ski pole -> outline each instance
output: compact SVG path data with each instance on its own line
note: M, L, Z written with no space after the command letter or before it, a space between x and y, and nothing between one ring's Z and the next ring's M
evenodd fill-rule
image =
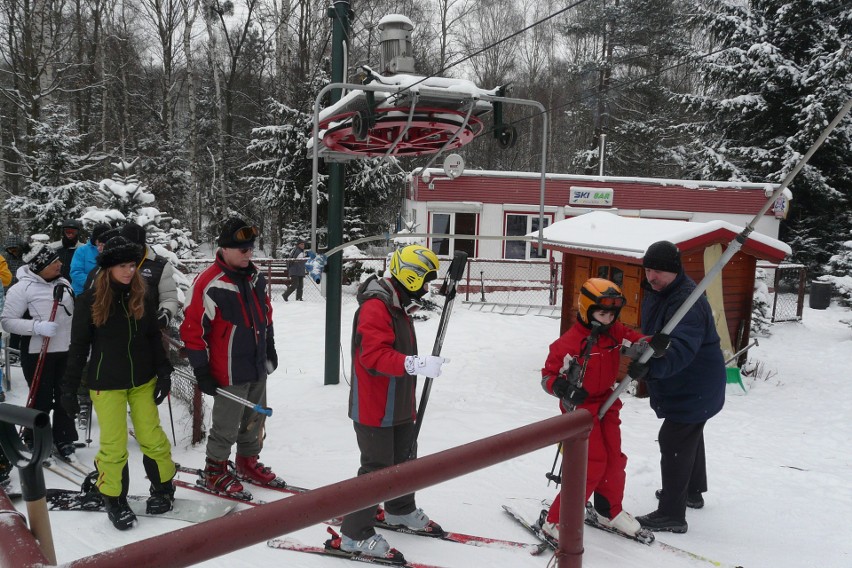
M46 357L51 337L44 337L43 339L38 361L33 376L26 404L26 408L32 408L40 385L40 381L44 366L44 361ZM65 287L64 285L59 285L54 287L53 292L53 302L48 322L54 322L58 307L61 302Z
M583 364L577 382L577 386L582 387L592 349L597 342L603 327L598 321L591 320L591 331L581 354L579 358L583 359ZM546 474L546 478L550 481L554 481L557 485L561 484L562 476L554 473L562 450L562 443L557 444L557 452L550 472ZM569 403L567 404L563 403L566 407L566 412L571 412L575 409L575 405ZM564 364L562 371L567 370Z
M829 135L852 108L852 97L843 106L838 114L824 130L813 144L780 184L760 210L741 232L730 243L715 265L708 272L659 333L670 335L675 328L710 284L721 272L724 267L743 246L752 232L756 224L789 185ZM600 408L599 419L603 416L609 408L633 380L628 374ZM653 355L653 349L648 349L637 359L641 363L646 363Z
M258 413L267 416L271 416L273 412L272 408L262 406L251 402L245 399L231 393L221 388L217 388L216 393L226 398L253 410ZM194 376L179 369L174 369L178 374L193 383L197 385L198 383Z
M755 346L759 346L758 339L756 339L748 345L731 356L729 359L724 362L726 366L737 359L741 355L746 352L750 349Z
M170 422L171 430L173 437L173 442L174 446L178 445L176 443L176 437L173 418L172 407L170 397L170 393L167 397L167 401L169 413Z
M462 278L467 260L467 254L463 251L456 251L447 272L439 293L445 296L445 303L439 323L438 330L432 352L432 356L440 356L447 326L456 295L457 282ZM424 384L420 405L417 411L414 434L409 451L409 455L412 459L416 453L417 441L422 424L431 389L433 378L426 376Z

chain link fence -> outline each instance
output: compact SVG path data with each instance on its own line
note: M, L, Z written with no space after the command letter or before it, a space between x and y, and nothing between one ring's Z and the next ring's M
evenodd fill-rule
M804 266L799 264L778 264L774 269L774 282L773 287L774 297L772 313L772 322L798 321L802 319L805 292L806 288L806 270Z

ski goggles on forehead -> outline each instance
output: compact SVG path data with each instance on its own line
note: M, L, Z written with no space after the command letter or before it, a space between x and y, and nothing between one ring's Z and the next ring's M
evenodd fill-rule
M626 301L624 297L618 296L610 297L612 296L605 296L596 299L596 305L597 305L603 308L620 308L624 306Z
M245 243L253 241L259 234L258 230L256 226L246 226L236 230L233 234L233 238L236 243Z

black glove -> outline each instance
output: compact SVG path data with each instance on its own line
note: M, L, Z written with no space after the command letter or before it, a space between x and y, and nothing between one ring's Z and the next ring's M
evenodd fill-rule
M75 418L80 411L80 406L76 392L63 392L60 398L60 404L70 418Z
M589 394L584 388L573 383L567 379L565 375L559 375L553 384L552 389L554 393L567 405L573 406L577 406L581 404L585 401Z
M273 344L268 343L266 353L266 366L267 372L271 374L278 366L278 361L279 363L277 352Z
M160 309L158 313L157 320L159 328L162 329L168 328L171 320L171 315L169 311L165 309Z
M164 376L158 376L158 377L154 392L154 400L156 405L160 405L170 393L172 382L168 374Z
M668 334L658 333L651 337L650 341L648 343L653 351L653 357L656 358L662 357L671 344L671 340Z
M209 371L209 367L194 368L194 374L199 388L202 392L211 396L216 396L219 386L216 380L212 376Z
M641 363L637 360L629 362L628 369L628 374L631 378L636 379L642 379L648 374L649 370L649 365L646 363Z

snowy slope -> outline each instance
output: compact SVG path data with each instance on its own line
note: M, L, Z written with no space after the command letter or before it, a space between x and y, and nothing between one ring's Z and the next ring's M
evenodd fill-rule
M848 439L852 402L852 383L848 370L852 353L852 329L837 322L850 312L834 306L824 311L806 309L802 323L774 324L772 336L750 351L750 360L762 362L761 378L748 380L748 395L730 385L726 407L706 428L710 490L703 510L688 510L689 532L684 535L660 534L657 539L722 563L750 567L852 567L852 525L847 521L852 510L852 452ZM421 436L421 456L556 415L557 403L540 389L538 377L550 343L557 337L559 321L542 317L484 314L456 305L442 353L452 359L434 385ZM276 337L281 364L269 383L269 403L276 411L267 423L268 434L262 460L293 484L316 487L354 476L359 455L346 409L349 388L343 378L339 386L323 386L324 305L318 302L275 303ZM549 448L418 493L418 504L448 530L534 542L500 510L506 502L533 515L556 492L545 480L555 453ZM622 414L625 453L629 456L625 509L638 515L655 509L654 491L659 485L659 456L655 441L659 423L645 401L627 396ZM51 516L60 563L187 526L177 521L141 518L135 529L122 533L113 529L105 516L91 513L56 513ZM550 556L532 557L522 552L478 548L388 532L387 539L410 559L445 566L507 568L546 567ZM589 529L585 533L584 565L597 568L710 566L703 562ZM219 567L289 566L311 568L347 566L344 561L270 549L261 544L203 564ZM174 459L193 466L203 464L204 448L187 447L186 418L175 405L179 442ZM131 450L131 492L144 494L147 489L138 449ZM417 323L421 351L430 352L439 319ZM345 302L343 311L344 371L349 374L348 344L354 303ZM289 536L318 545L325 539L325 527L312 527ZM19 368L15 368L10 401L20 403L26 397ZM47 472L48 485L71 488L72 484ZM95 454L94 446L77 451L81 461L89 463ZM280 494L252 488L261 499L278 499ZM181 497L203 499L207 497L182 490ZM164 404L160 409L165 426L169 418Z

